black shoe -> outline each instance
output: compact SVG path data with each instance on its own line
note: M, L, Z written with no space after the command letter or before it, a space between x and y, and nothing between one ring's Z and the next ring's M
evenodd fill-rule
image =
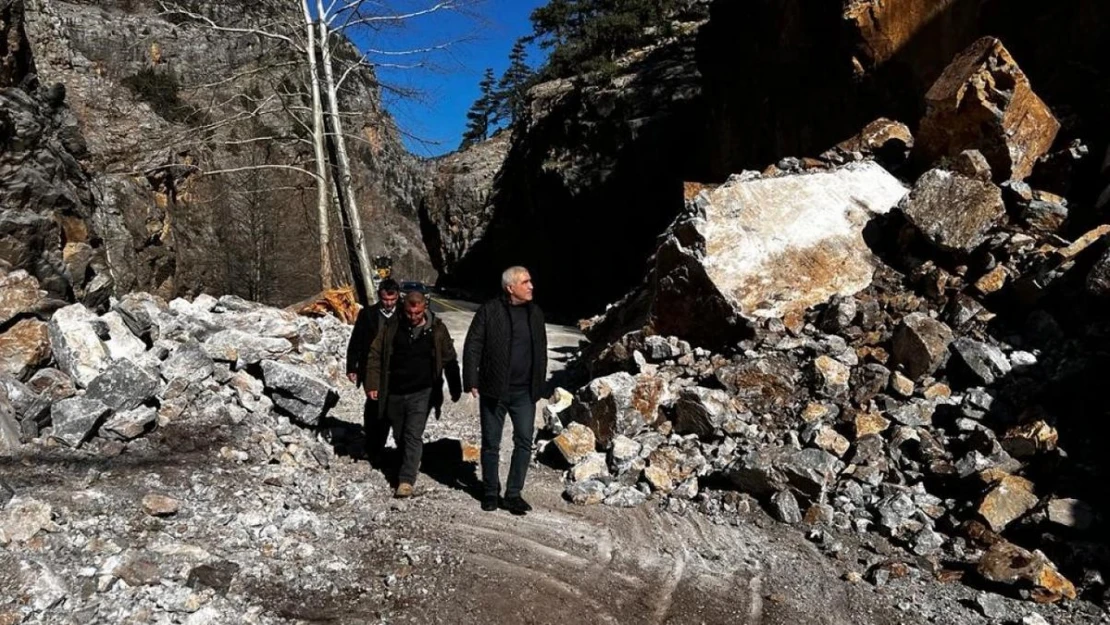
M518 496L508 497L504 498L501 503L503 508L513 514L522 515L532 510L532 506L525 501L519 494Z
M482 501L481 508L484 511L496 511L498 508L498 496L494 495L495 496L488 496L484 497Z

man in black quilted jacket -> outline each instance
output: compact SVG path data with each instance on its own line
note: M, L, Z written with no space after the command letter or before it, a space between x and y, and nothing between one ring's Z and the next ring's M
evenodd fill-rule
M533 302L533 283L527 268L516 266L505 270L502 276L503 295L487 302L476 312L465 339L463 365L463 387L479 399L482 438L481 445L481 461L484 490L482 510L493 511L500 505L514 514L524 514L532 508L521 496L531 457L534 433L535 405L540 396L547 371L547 339L543 313ZM500 499L499 460L500 445L506 413L511 418L513 429L513 450L504 499Z
M357 316L347 349L346 360L347 375L351 382L366 389L367 398L364 407L363 421L364 425L365 453L372 466L380 466L383 452L390 428L390 422L380 416L378 401L369 397L369 387L366 383L366 366L371 346L381 327L393 317L400 297L399 283L392 279L385 279L380 284L378 290L378 302L371 306L362 308Z

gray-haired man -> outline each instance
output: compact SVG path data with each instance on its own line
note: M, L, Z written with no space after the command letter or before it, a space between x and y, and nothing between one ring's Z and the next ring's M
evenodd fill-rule
M514 514L524 514L532 508L521 496L531 456L534 432L535 404L540 397L547 370L547 339L543 313L533 302L533 283L527 268L517 266L506 269L502 276L502 295L485 303L475 314L465 339L463 366L463 387L479 399L482 436L481 461L484 490L482 509L488 511L496 510L499 504ZM513 427L513 451L504 499L500 500L499 460L500 444L506 413L510 417Z

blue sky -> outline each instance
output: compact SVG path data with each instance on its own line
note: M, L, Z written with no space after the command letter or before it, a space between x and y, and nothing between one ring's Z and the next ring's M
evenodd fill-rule
M545 4L547 0L485 0L478 2L465 13L445 12L412 20L405 28L390 32L376 33L373 39L365 35L355 38L359 46L393 50L410 50L451 42L449 49L424 57L435 64L435 69L391 69L381 66L378 71L382 82L417 90L421 96L413 98L384 95L387 107L406 136L406 146L416 155L426 157L447 153L457 148L465 127L465 114L478 95L478 84L486 67L492 67L499 78L508 63L508 54L516 39L532 33L528 16L535 7ZM429 0L399 0L394 6L408 10L428 6ZM542 62L542 52L532 45L528 60L534 68ZM375 57L377 62L397 60Z

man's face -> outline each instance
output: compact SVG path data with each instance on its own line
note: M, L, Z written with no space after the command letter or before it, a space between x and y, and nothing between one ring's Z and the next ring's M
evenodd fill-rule
M510 296L517 301L522 302L528 302L533 300L533 284L529 273L525 272L518 277L515 283L507 287Z
M415 302L407 302L405 305L405 313L408 320L411 325L416 326L420 325L424 322L426 305L425 303Z
M379 292L379 299L383 310L388 312L393 311L399 299L399 293L397 292L390 293L382 291L383 292Z

